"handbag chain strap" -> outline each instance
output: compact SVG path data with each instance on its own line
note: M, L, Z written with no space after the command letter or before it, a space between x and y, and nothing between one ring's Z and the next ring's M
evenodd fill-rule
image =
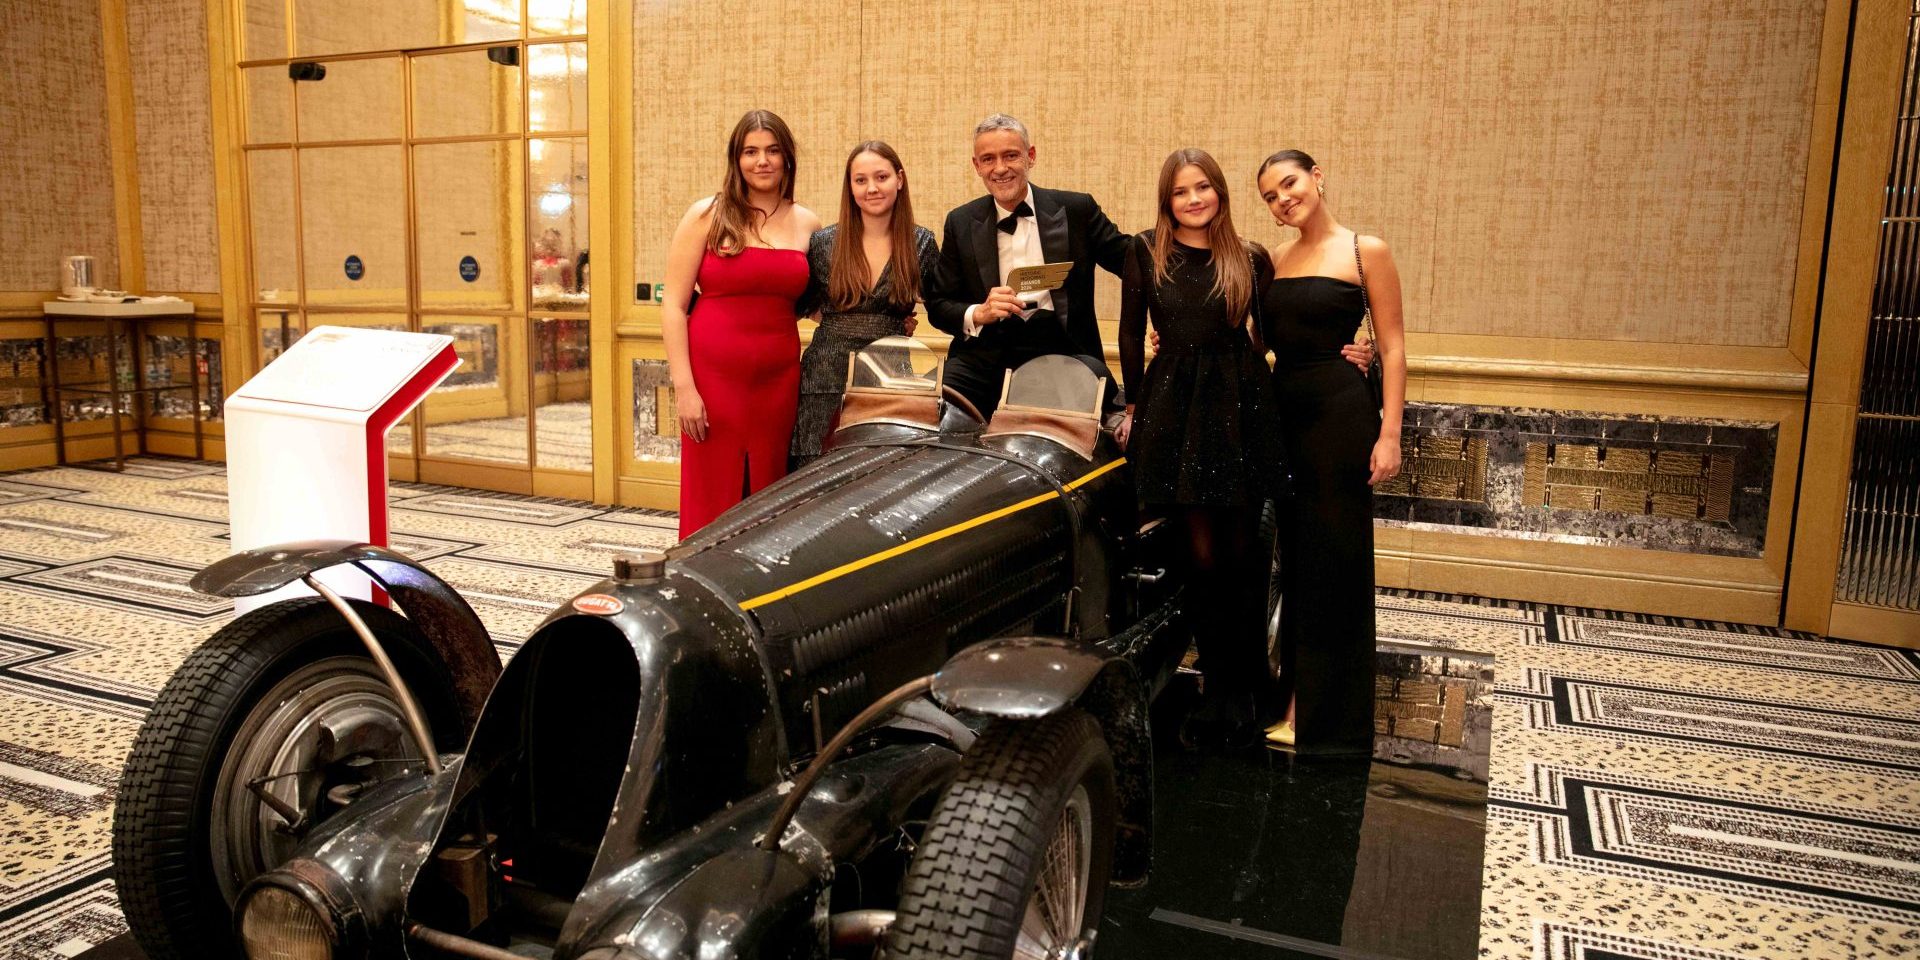
M1354 234L1354 252L1363 301L1363 323L1367 332L1367 338L1370 345L1377 350L1377 346L1371 312L1364 267L1359 246L1359 240L1357 230Z

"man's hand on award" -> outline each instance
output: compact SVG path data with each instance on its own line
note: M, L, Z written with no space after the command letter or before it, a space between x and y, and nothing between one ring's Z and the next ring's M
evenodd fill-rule
M1361 341L1356 343L1350 343L1342 347L1341 351L1343 358L1359 367L1363 374L1367 372L1374 356L1373 345L1367 341Z
M973 320L975 324L982 326L1000 321L1010 316L1017 316L1026 309L1026 305L1016 296L1012 287L998 286L989 291L987 298L974 312Z

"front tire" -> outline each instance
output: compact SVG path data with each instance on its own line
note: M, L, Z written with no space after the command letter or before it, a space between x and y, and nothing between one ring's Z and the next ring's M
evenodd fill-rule
M283 862L307 831L339 805L326 796L331 788L423 770L418 751L393 695L347 622L321 598L301 598L264 607L235 619L192 653L163 687L135 740L122 774L112 827L112 855L117 893L131 930L152 960L238 956L232 908L240 890L252 877ZM350 600L387 651L425 711L439 750L458 749L462 734L451 677L415 626L390 610ZM280 829L287 819L258 797L263 789L302 814L298 829Z
M888 934L886 956L899 960L997 960L1083 956L1099 924L1113 860L1116 811L1114 764L1097 721L1082 711L1072 710L1033 721L1001 721L986 730L963 759L958 777L938 803L905 878L896 919Z

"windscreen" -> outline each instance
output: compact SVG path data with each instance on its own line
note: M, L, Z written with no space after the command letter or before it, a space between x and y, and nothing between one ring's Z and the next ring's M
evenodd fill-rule
M848 391L879 391L901 393L937 395L939 359L933 351L916 339L903 336L881 338L851 356Z
M1077 414L1097 418L1104 388L1102 379L1081 361L1066 355L1044 355L1027 362L1012 373L1002 406Z

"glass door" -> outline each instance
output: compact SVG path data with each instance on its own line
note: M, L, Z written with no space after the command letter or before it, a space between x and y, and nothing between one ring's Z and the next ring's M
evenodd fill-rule
M263 363L314 326L327 324L440 333L452 337L462 364L388 440L394 478L553 496L590 497L592 460L588 302L585 0L434 0L401 0L366 9L327 0L246 0L243 77L248 217L256 333Z

